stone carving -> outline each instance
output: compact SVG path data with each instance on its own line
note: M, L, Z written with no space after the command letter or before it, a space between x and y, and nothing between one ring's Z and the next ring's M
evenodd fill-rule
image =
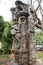
M17 6L15 8L11 8L12 15L13 23L12 30L13 40L14 42L13 41L13 45L15 41L14 51L16 55L16 61L17 61L19 65L33 65L31 64L36 65L36 61L35 52L35 47L34 40L35 26L35 20L37 20L36 15L36 13L34 13L34 9L32 9L33 7L28 5L24 3L19 0L16 0L15 5ZM15 48L16 46L16 42L19 46L19 48ZM20 17L20 23L21 21L20 26L18 23ZM14 39L15 39L16 40L14 40ZM33 45L33 46L32 47L32 45ZM33 60L33 61L32 62L32 60ZM34 62L35 62L35 63L34 64Z

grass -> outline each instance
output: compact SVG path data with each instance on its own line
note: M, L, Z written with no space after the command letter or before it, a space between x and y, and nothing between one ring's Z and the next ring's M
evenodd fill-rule
M36 55L38 58L39 59L41 59L43 63L43 52L38 51L37 50Z
M9 56L9 54L3 54L1 55L0 53L0 65L8 65L11 60Z
M43 63L43 52L38 51L37 50L36 55L38 58L39 59L41 59ZM10 59L9 56L9 54L2 54L1 56L0 54L0 59Z
M1 56L0 54L0 59L4 58L2 59L8 59L9 57L9 55L7 54L2 54Z

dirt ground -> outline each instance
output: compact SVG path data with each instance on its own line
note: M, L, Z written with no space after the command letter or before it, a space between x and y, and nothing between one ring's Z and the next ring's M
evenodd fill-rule
M0 58L0 65L8 65L11 60L11 58ZM40 58L43 63L43 52L41 51L36 51L36 56L37 56L39 60Z

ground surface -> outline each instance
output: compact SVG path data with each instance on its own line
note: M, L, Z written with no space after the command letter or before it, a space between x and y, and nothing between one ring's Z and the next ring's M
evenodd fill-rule
M11 60L11 59L8 54L3 54L5 55L0 55L0 65L10 65L13 64L14 65L14 60ZM38 58L39 60L40 58L43 63L43 52L38 51L37 50L36 55ZM15 65L17 65L16 63ZM10 64L10 63L11 63L12 64Z
M11 59L8 54L3 54L5 55L0 55L0 65L8 65L11 60Z
M43 51L38 51L37 50L36 55L38 58L39 60L40 58L43 63Z

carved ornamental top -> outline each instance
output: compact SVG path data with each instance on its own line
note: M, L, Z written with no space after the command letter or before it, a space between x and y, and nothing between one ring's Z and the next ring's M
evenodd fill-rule
M13 17L15 17L12 19L16 20L18 17L23 16L28 17L29 13L28 15L28 5L18 0L15 2L16 8L11 8L12 16Z

